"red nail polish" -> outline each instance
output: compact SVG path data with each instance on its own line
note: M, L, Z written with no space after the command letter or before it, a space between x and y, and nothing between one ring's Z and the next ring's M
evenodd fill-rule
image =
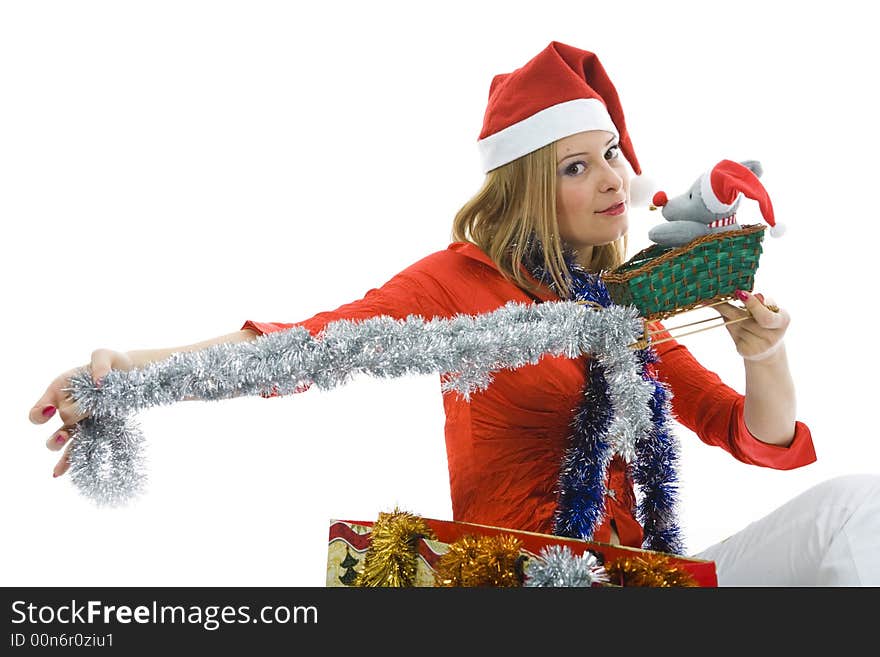
M58 476L58 474L53 472L53 478L57 478Z
M739 300L744 302L748 299L749 295L745 292L741 290L735 290L735 295Z
M52 416L56 411L55 407L51 405L45 407L42 411L42 415L47 418Z
M61 444L65 442L66 439L63 434L58 434L55 439L56 444Z

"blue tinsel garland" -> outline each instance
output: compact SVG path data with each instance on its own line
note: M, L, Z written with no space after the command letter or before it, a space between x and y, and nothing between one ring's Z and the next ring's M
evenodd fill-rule
M613 456L612 442L608 432L613 413L604 367L596 359L588 358L586 362L586 381L583 400L574 413L570 446L565 451L560 469L558 502L554 518L554 534L590 540L604 518L608 466ZM684 551L677 514L677 472L678 450L671 422L670 391L658 380L651 367L658 359L656 352L649 346L638 352L642 378L652 383L654 390L650 404L652 429L648 435L635 442L636 459L627 465L642 494L636 512L645 532L642 548L681 555ZM572 283L568 300L591 302L606 308L614 303L600 275L588 271L577 263L575 251L566 248L564 255ZM528 260L528 268L533 276L558 294L558 287L543 266L543 255L540 242L533 241Z

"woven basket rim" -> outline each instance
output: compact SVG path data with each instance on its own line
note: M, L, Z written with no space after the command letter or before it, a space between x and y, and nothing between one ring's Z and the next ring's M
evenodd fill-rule
M739 230L711 233L694 239L687 244L680 247L676 247L655 258L649 260L635 268L618 273L618 270L624 267L630 262L634 261L656 247L656 243L641 250L615 269L602 274L602 279L608 283L624 283L634 276L644 272L690 251L699 245L718 240L730 239L766 230L767 226L762 224L743 225Z

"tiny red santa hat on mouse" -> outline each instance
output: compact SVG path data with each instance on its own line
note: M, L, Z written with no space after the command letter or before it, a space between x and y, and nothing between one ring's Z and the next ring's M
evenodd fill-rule
M772 204L768 194L758 177L747 167L737 162L724 159L700 177L700 191L703 202L707 209L716 214L722 214L731 211L736 203L744 196L758 202L763 218L771 226L770 233L772 237L779 237L785 233L785 226L776 222Z
M562 138L581 132L599 130L610 132L618 138L621 150L636 174L642 173L633 148L617 92L600 61L594 53L554 41L523 66L509 73L495 75L491 83L482 129L477 144L483 169L486 173ZM631 184L631 197L635 196L636 188ZM650 185L639 185L638 189L649 189Z

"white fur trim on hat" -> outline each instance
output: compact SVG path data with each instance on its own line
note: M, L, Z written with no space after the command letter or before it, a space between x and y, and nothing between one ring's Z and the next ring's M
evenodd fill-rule
M618 131L610 117L603 102L597 99L580 98L553 105L478 141L478 148L484 173L503 165L559 139L581 132L593 130L605 130L619 137Z
M646 206L651 202L657 187L655 181L643 174L641 175L633 175L630 180L630 201L632 206Z

